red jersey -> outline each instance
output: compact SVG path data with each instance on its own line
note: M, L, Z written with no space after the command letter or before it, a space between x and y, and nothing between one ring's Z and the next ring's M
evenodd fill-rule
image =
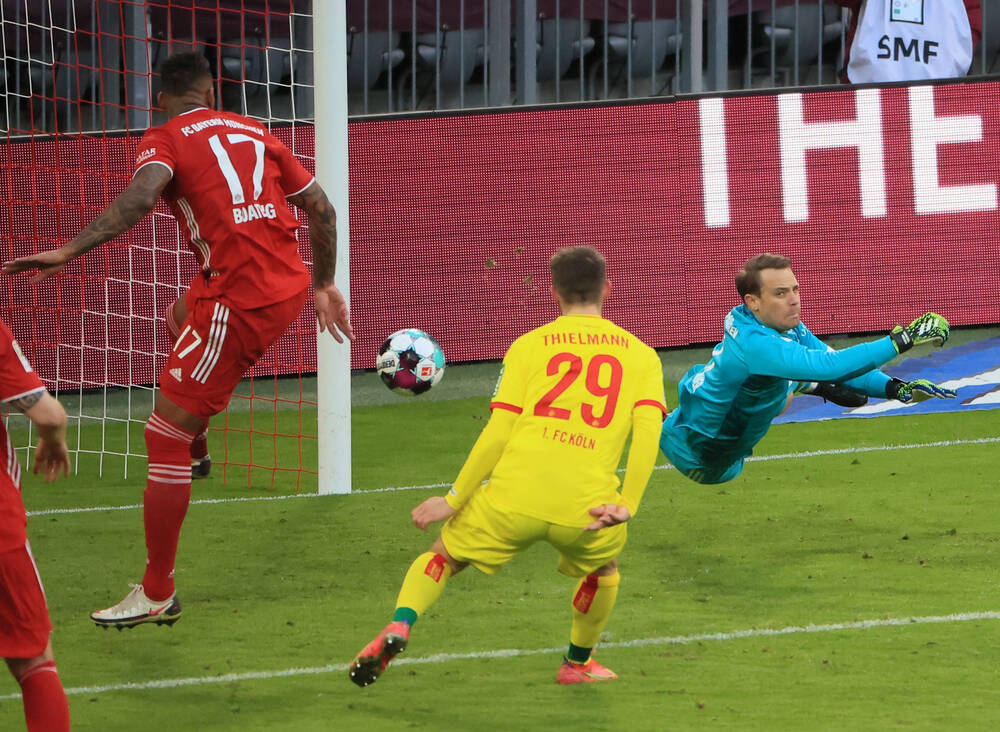
M20 466L9 436L2 421L0 421L0 488L0 553L22 547L26 540L26 514L20 490ZM7 403L46 388L22 353L7 325L0 320L0 401Z
M285 300L307 288L310 276L300 256L295 233L299 225L284 199L306 189L314 180L283 143L269 133L260 123L240 115L200 108L178 116L144 133L135 161L136 171L150 163L167 166L174 175L162 194L187 237L201 267L201 274L189 284L192 297L207 297L239 309L253 309Z

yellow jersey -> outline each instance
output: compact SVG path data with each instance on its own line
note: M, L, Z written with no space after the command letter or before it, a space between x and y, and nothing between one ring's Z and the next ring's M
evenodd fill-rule
M643 406L655 407L666 414L662 369L657 352L630 333L598 315L565 315L516 339L506 353L491 408L509 410L517 414L510 436L484 490L486 498L496 507L566 526L585 526L593 520L588 510L605 503L621 503L617 470L633 421L633 410Z

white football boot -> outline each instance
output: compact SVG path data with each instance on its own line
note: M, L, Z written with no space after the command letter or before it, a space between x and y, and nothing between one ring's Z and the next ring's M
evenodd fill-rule
M154 602L147 597L141 584L129 584L133 589L122 601L115 605L92 613L91 618L98 626L106 628L111 627L124 628L150 622L171 626L181 617L181 605L175 593L162 602Z

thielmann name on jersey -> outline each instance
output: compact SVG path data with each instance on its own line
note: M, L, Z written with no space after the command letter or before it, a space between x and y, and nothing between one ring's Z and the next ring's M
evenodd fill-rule
M564 332L566 333L545 334L542 339L545 346L562 344L581 345L613 345L628 349L629 345L629 339L623 336L601 333Z

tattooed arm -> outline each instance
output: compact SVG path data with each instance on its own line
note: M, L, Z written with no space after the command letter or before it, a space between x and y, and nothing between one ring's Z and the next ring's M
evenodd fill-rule
M351 341L354 336L346 300L334 283L337 250L336 211L320 185L315 181L301 193L290 196L288 200L306 212L309 220L310 239L313 256L313 280L315 292L315 307L321 332L328 329L330 333L337 342L343 342L340 332Z
M36 447L33 473L42 474L46 482L50 482L62 475L68 475L70 463L66 441L67 418L64 408L48 391L43 388L11 401L9 404L23 413L33 422L38 432L38 439Z
M313 281L318 288L334 282L337 246L336 212L321 186L315 180L305 190L288 198L289 201L307 213L309 221L310 242L313 254Z
M69 262L93 248L110 240L129 229L153 209L160 194L172 177L171 169L159 164L149 164L139 169L130 184L106 209L75 237L58 249L6 262L3 266L5 273L12 274L32 269L40 270L30 281L39 282L55 275Z

